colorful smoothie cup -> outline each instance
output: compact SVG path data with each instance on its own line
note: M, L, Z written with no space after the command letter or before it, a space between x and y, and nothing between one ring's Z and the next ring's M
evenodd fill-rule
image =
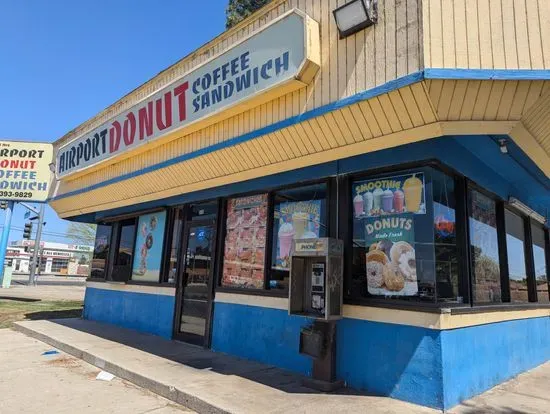
M398 213L402 213L404 210L404 196L405 198L403 191L397 189L394 193L394 201L393 199L394 206L394 210Z
M414 175L413 176L404 181L403 188L405 199L406 212L419 212L420 206L422 195L422 189L423 185L421 180Z
M382 207L382 197L384 192L382 189L378 188L373 191L373 209L378 210L380 210Z
M289 257L293 238L294 240L295 232L293 226L289 223L284 223L279 230L278 234L279 246L279 254L280 258Z
M393 202L394 196L393 198L393 193L391 190L387 189L388 190L385 190L382 196L382 207L385 213L391 213L393 209Z
M303 238L303 234L307 231L307 225L309 221L309 214L301 212L296 212L292 214L292 221L296 239L300 239Z
M366 215L370 215L371 212L373 208L373 193L369 191L367 191L363 196L364 206L364 210Z
M357 194L354 199L353 201L354 207L355 216L358 217L362 215L364 211L364 201L362 196L358 194Z

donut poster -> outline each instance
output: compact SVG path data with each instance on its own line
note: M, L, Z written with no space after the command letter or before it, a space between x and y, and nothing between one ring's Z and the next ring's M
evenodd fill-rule
M275 212L275 218L277 237L275 240L276 246L276 255L273 268L280 270L288 270L290 266L289 258L292 240L318 238L320 234L321 200L310 200L312 201L288 202L284 202L279 204Z
M356 182L353 186L352 190L354 217L357 218L385 216L405 213L422 214L426 214L425 199L425 187L424 174L421 172L403 175L387 177L378 179Z
M166 219L166 211L163 211L140 216L138 222L137 232L132 271L132 280L158 282L160 273L164 235Z
M228 200L222 283L223 287L233 287L259 289L264 288L264 268L266 243L267 205L267 193Z
M414 222L412 214L400 214L387 217L365 219L366 267L366 273L369 293L373 295L396 296L414 296L418 294L418 288L414 238Z

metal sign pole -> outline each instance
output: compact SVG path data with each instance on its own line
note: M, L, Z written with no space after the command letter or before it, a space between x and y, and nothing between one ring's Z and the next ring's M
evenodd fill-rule
M0 286L1 288L4 276L4 264L6 256L8 243L11 224L12 215L14 204L13 200L7 202L7 207L5 210L5 217L4 224L0 241Z
M45 204L40 204L40 211L38 217L38 221L37 230L33 252L33 255L31 267L29 275L29 285L36 285L36 276L35 278L36 271L36 267L42 265L38 261L40 246L41 236L44 219Z

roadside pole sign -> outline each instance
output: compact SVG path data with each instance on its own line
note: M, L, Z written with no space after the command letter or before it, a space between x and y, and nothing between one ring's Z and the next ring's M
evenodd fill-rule
M53 145L45 143L10 141L0 141L0 200L17 201L44 202L47 200L53 175L50 169L50 165L53 159Z
M50 166L53 160L53 144L31 142L13 141L0 141L0 201L8 201L4 216L4 225L0 239L0 286L2 286L4 274L4 266L11 224L14 202L26 201L42 203L40 213L43 218L44 205L49 194L53 176ZM40 244L41 222L39 222L37 231L36 244ZM34 282L34 266L31 266L30 280ZM34 254L32 263L36 263L36 254ZM28 218L28 211L24 218Z

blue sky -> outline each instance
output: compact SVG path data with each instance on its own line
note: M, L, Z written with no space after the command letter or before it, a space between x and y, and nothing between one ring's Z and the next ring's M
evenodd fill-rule
M0 0L0 139L11 139L46 142L54 141L198 47L223 31L225 27L225 10L228 0L193 1L189 0L165 0L158 2L147 0L56 0L42 1ZM67 222L59 219L54 211L47 207L44 240L63 242ZM24 223L24 207L16 206L9 240L20 240ZM0 226L4 221L4 212L0 211Z

